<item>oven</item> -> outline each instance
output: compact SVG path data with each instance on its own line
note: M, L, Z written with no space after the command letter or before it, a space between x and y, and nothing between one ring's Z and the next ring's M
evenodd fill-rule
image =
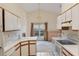
M57 54L57 56L62 56L62 52L61 54L62 50L62 47L56 40L55 45L55 51Z

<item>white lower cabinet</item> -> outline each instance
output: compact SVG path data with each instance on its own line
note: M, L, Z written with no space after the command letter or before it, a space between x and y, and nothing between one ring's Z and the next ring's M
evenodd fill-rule
M21 46L21 50L22 54L20 55L24 56L28 56L28 45L24 46Z
M21 56L28 56L28 42L24 42L22 43L21 44Z
M10 49L8 51L3 54L6 56L36 56L36 41L24 41L17 44L17 45Z
M74 7L72 9L72 30L79 30L79 5L78 5Z
M14 53L15 49L13 48L9 49L8 51L4 52L5 57L6 56L10 56Z

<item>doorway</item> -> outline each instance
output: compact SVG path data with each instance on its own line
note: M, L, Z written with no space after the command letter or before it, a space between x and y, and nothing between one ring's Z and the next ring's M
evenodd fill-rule
M39 39L36 40L48 40L48 29L47 31L48 26L47 23L31 23L31 36L35 36Z

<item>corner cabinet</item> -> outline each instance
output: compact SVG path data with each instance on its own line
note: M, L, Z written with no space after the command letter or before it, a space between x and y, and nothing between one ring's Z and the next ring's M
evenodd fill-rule
M72 30L79 30L79 4L77 5L76 6L72 8Z
M8 11L3 9L3 31L7 31L18 30L18 17L13 14L12 13Z
M18 27L19 24L18 23L19 17L9 11L2 8L0 8L0 31L6 32L4 31L10 31L19 30L19 25Z
M5 31L16 30L18 29L18 18L16 16L5 10L4 11L4 16L5 14L4 18L5 22L4 21L5 25Z

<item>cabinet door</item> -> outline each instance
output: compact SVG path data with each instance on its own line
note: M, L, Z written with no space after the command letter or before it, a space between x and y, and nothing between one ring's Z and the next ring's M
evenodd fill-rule
M21 55L24 56L28 56L28 42L25 42L21 43Z
M2 30L2 9L0 7L0 33Z
M5 56L12 56L12 55L15 51L14 47L5 52L4 53Z
M60 15L57 19L57 29L61 29L61 18Z
M72 30L79 30L79 5L78 5L74 7L72 9Z
M66 14L66 21L68 21L72 20L72 13L71 9L67 11Z
M30 56L36 56L36 41L30 41Z
M61 22L65 22L66 21L65 17L65 13L61 15Z
M30 56L36 56L36 44L30 44Z
M20 18L18 18L18 29L20 29L21 31L22 27L22 21L24 21Z
M5 14L4 12L5 18L5 22L4 20L5 27L5 31L16 30L17 30L18 26L18 20L16 16L9 12L5 10L4 9Z

